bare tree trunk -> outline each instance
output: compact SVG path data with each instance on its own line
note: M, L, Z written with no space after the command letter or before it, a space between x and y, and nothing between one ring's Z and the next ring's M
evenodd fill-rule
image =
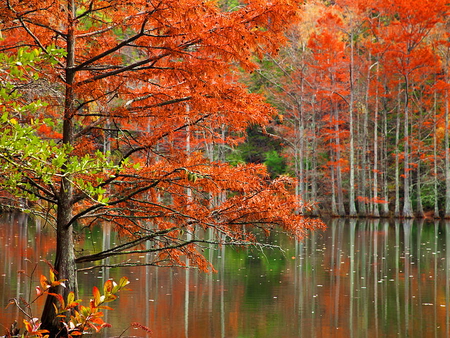
M449 104L448 89L445 93L445 132L444 136L445 158L445 188L446 186L445 193L445 213L444 217L447 219L450 219L450 137L449 132L450 124L450 120L449 116L450 114L449 110L450 110ZM447 81L448 83L448 78Z
M433 128L433 157L434 161L433 162L434 184L434 218L439 218L439 210L438 187L438 169L437 165L438 161L437 150L437 93L435 93L434 98L435 96L434 103Z
M389 216L389 190L388 186L389 182L388 180L389 160L388 143L387 141L388 129L387 112L384 108L383 113L383 133L384 137L383 142L383 171L382 169L383 175L382 177L383 181L383 198L386 202L381 205L381 211L382 216L387 217Z
M304 116L302 98L300 98L300 102L296 101L297 105L298 116L294 118L296 137L296 145L294 150L295 152L295 170L297 174L297 178L298 182L296 188L296 193L300 200L306 201L307 198L306 193L305 184L306 180L305 159L305 145L306 141L305 137L305 133ZM303 93L303 77L302 75L301 84L301 93Z
M422 201L422 189L421 191L422 186L421 167L421 163L420 154L422 153L421 145L420 141L422 140L422 134L423 130L422 129L423 121L421 121L422 115L419 115L417 123L416 122L417 127L417 131L415 134L419 141L417 149L414 153L419 155L414 157L417 162L416 173L416 193L417 197L416 212L416 216L420 218L424 218L424 211Z
M377 84L375 91L376 91L375 96L374 120L373 139L373 192L372 213L375 218L380 216L379 210L378 199L378 140L378 115L379 103L378 101L379 97L378 88ZM377 79L378 81L379 69L379 65L377 61L376 68ZM368 81L370 81L370 71L369 69Z
M417 204L416 208L417 212L416 213L418 217L422 218L424 217L424 213L422 201L421 184L421 169L420 160L418 160L417 169L417 180L416 184L417 184L416 190L417 196Z
M410 161L409 146L410 141L409 138L409 85L408 77L405 77L405 87L404 116L404 169L403 173L404 177L404 190L403 213L403 217L409 218L413 217L413 213L410 194L410 187L411 179L410 170L410 166L409 159Z
M399 148L400 140L400 114L397 110L396 124L395 145L395 200L394 215L395 217L399 217L401 216L400 211L400 185L399 181L400 179L399 158L400 152ZM399 100L399 105L400 103L400 98Z
M337 202L336 200L338 216L345 216L345 212L343 192L342 175L342 171L341 166L342 165L338 164L341 158L340 145L339 127L336 121L335 124L335 131L336 135L335 139L336 145L335 156L335 160L336 166L335 164L336 174L335 180L336 188L336 192ZM337 107L335 110L335 120L339 122Z
M354 218L357 214L355 203L355 164L354 129L354 111L354 85L353 81L354 71L354 55L353 32L350 35L350 45L351 49L350 56L350 90L349 113L349 123L350 135L349 164L350 168L349 191L349 215Z
M309 170L308 181L310 182L311 188L310 186L311 192L310 199L313 201L318 201L318 171L317 156L311 156L311 169ZM312 104L313 106L312 110L311 123L311 131L312 135L311 140L311 153L316 154L318 149L318 139L316 133L316 114L314 106L315 104L315 99L314 96ZM317 207L314 205L313 214L317 214L318 212Z
M361 198L360 199L358 204L359 208L359 216L367 216L367 193L366 188L368 180L367 173L367 145L369 137L368 132L368 110L366 105L362 105L361 107L363 110L362 114L363 120L362 130L360 140L361 144L360 159L359 182L360 182L358 191Z
M335 170L336 170L335 166L331 166L331 186L332 190L331 203L331 210L332 216L339 216L336 199L336 189Z
M343 191L342 176L342 170L341 166L337 166L336 171L336 179L337 195L337 199L338 215L341 216L345 216L344 197Z

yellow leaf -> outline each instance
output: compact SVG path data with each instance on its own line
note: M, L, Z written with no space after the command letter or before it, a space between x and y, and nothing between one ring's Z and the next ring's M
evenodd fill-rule
M68 295L67 300L68 303L70 303L74 301L75 299L75 297L74 292L70 292Z

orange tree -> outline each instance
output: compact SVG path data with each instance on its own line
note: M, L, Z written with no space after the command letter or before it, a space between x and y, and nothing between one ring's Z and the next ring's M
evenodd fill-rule
M21 208L54 219L57 240L54 267L59 279L66 279L65 287L55 285L50 292L63 297L48 297L42 316L42 328L50 330L50 337L61 333L61 320L55 313L59 299L66 299L69 293L76 290L76 263L91 262L136 251L155 252L153 265L183 265L185 255L192 265L204 270L211 269L197 248L207 241L245 245L257 242L251 230L256 227L268 230L275 225L281 226L296 237L303 237L305 230L322 224L307 221L297 212L299 205L291 191L289 178L281 177L271 181L263 165L230 165L217 160L214 150L222 144L235 145L250 124L266 125L275 111L261 97L250 93L237 80L238 72L255 70L254 58L266 53L274 53L285 40L283 32L296 17L296 2L288 0L263 1L249 0L232 9L224 9L215 1L183 0L136 0L132 1L68 0L5 0L0 3L1 33L1 53L15 54L23 47L41 57L25 68L18 62L11 69L22 72L22 81L12 89L24 95L10 98L4 108L1 128L11 136L6 140L22 140L5 146L2 158L3 169L0 188L22 201ZM112 223L118 232L129 239L124 244L90 256L75 257L73 232L81 226L105 223ZM47 102L36 109L18 109L17 99L25 105L38 99ZM211 236L207 239L201 235L208 228Z

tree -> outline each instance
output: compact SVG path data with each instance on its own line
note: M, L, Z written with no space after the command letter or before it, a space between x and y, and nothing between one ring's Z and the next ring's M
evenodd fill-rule
M296 193L300 201L315 201L308 210L308 214L317 215L316 205L317 207L316 158L309 155L314 152L314 144L316 143L315 130L314 112L311 112L314 101L307 96L307 82L305 77L308 72L305 60L309 57L306 46L309 33L308 29L317 19L317 15L307 9L316 9L308 3L300 7L301 22L290 28L287 34L289 42L276 57L267 53L260 62L260 68L247 79L250 89L254 92L263 93L268 99L279 111L279 117L271 123L272 130L266 129L265 135L269 136L271 140L267 145L275 145L274 149L269 152L266 151L266 146L261 149L261 144L256 144L259 151L265 151L266 164L271 171L270 164L276 164L283 171L290 167L289 172L296 177ZM239 147L242 154L241 158L249 162L253 162ZM282 156L277 155L273 150L282 152ZM277 174L277 171L273 167L272 172ZM236 151L231 155L236 157Z
M385 56L392 70L396 69L399 85L401 89L399 96L399 106L403 115L403 199L403 206L402 217L413 217L413 210L411 198L411 188L412 182L411 173L414 169L411 156L413 137L410 131L414 115L413 96L417 91L425 92L425 86L420 84L434 78L434 75L437 71L436 66L437 62L432 50L426 40L438 23L442 21L446 14L448 6L445 1L426 1L426 12L417 9L418 3L407 1L381 1L379 9L385 20L388 19L390 23L389 27L380 30L378 36L384 40L387 47ZM421 2L420 7L425 4Z
M236 80L238 72L255 70L254 56L275 52L285 40L283 32L296 17L296 6L288 0L270 2L250 1L230 11L221 10L214 1L174 0L147 1L54 0L34 1L7 0L0 4L3 40L0 47L4 53L14 54L21 45L40 52L47 58L35 66L41 77L23 88L13 88L28 93L22 97L25 102L34 102L38 97L49 104L35 111L10 109L3 120L5 130L30 128L36 120L45 121L29 132L37 147L48 151L36 160L39 166L30 165L34 155L24 151L5 152L1 163L9 163L10 172L21 172L18 176L1 177L2 186L15 196L34 201L28 211L54 218L57 239L54 267L59 279L67 279L66 287L56 286L51 291L65 297L77 288L76 263L96 261L137 250L157 253L153 265L185 265L182 255L187 256L190 265L205 270L211 268L197 247L206 241L201 232L208 229L214 234L211 242L245 245L256 243L252 228L268 230L277 224L296 237L302 237L307 229L322 226L320 222L307 222L297 211L300 206L290 188L292 180L285 176L271 181L263 165L228 165L207 157L210 144L236 145L249 125L267 123L275 112L260 96L248 93L245 87ZM110 222L119 233L130 238L125 244L89 256L75 257L73 235L79 226L105 223ZM55 313L56 297L48 297L42 316L43 328L50 330L50 337L65 334ZM150 243L146 249L141 246Z
M445 204L443 212L444 216L446 219L450 218L450 134L450 117L449 94L448 92L449 88L450 79L448 70L450 61L450 40L447 28L448 26L448 20L442 26L436 42L436 53L441 61L441 71L442 75L436 83L437 91L440 95L442 101L443 120L438 129L443 136L440 137L436 135L435 139L439 139L441 144L443 144L443 153L444 161L443 166L444 176L443 181L445 181Z

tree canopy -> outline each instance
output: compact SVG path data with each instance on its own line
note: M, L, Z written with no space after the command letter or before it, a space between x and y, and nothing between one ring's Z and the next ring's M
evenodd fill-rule
M262 67L258 71L258 91L267 94L282 113L283 121L274 126L274 131L284 142L283 156L287 159L290 172L298 178L297 194L306 200L315 200L320 207L315 212L340 216L407 217L450 217L449 76L448 72L449 56L449 5L447 1L367 0L350 1L346 0L328 1L317 0L304 3L301 7L300 20L288 34L290 42L278 57L267 56L261 63Z
M149 265L186 265L181 257L186 256L192 265L206 271L210 268L198 245L207 241L202 235L205 230L210 232L212 242L245 245L255 243L254 227L269 231L275 224L300 239L308 229L322 226L320 222L305 220L300 212L302 205L293 193L294 181L285 175L272 180L263 164L231 165L222 161L221 148L238 145L249 126L267 124L276 112L260 95L250 93L238 79L242 71L251 72L257 69L256 59L264 54L275 55L285 40L284 32L297 18L297 5L289 0L263 1L251 0L226 10L215 1L177 0L136 1L62 0L26 1L8 0L0 3L1 34L0 51L9 62L2 70L2 98L3 114L1 125L4 137L0 140L1 190L5 199L13 199L8 204L53 220L57 235L57 249L54 267L59 279L67 279L66 287L52 285L52 291L65 297L76 288L76 262L88 262L137 250L159 253ZM129 238L126 244L88 256L74 256L73 231L80 226L90 225L111 223L120 234ZM49 296L42 320L44 326L55 336L61 329L53 304L59 299ZM24 51L29 60L28 65L23 62ZM151 243L145 250L142 243Z

